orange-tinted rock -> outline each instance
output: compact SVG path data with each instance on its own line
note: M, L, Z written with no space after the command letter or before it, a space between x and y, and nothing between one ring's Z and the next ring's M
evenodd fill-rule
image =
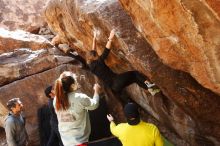
M64 57L60 54L56 53L56 49L54 48L50 48L52 49L43 49L35 51L33 51L29 49L20 49L16 50L13 52L5 53L1 55L0 56L0 69L1 67L0 74L0 86L14 81L19 79L39 73L49 69L54 68L59 65L62 64L72 61L73 59L68 57Z
M220 19L219 15L220 11L219 6L220 2L218 0L206 1L189 0L178 1L174 0L170 1L162 0L152 0L147 1L141 0L120 0L121 3L131 17L136 27L151 45L157 54L162 60L166 64L173 68L181 70L189 73L203 86L219 94L220 96L220 55L219 57L220 51L219 47L220 45Z
M17 29L28 30L30 31L37 27L39 27L43 26L45 22L42 16L41 15L44 7L46 3L46 1L38 0L33 1L21 0L11 0L13 1L5 0L1 0L0 3L0 9L1 13L0 18L0 26L1 28L5 28L9 30L13 30Z
M30 33L19 30L15 31L8 31L4 29L0 28L0 53L10 52L14 50L14 49L23 48L29 48L33 50L36 50L45 48L51 48L52 46L49 41L45 38L39 35L31 34Z
M149 2L138 3L141 7L136 8L135 1L126 1L124 5L128 5L133 2L133 6L129 7L132 11L134 10L144 17L137 17L132 13L130 13L135 24L136 24L136 29L129 17L116 0L110 1L98 1L94 0L88 1L79 0L67 1L51 0L48 5L45 11L45 16L51 29L59 35L60 39L67 42L76 50L85 54L85 52L91 49L93 33L95 30L99 30L97 46L99 55L102 52L110 31L112 28L116 28L117 38L113 40L113 48L107 61L108 64L114 71L119 72L136 69L148 76L151 81L156 83L163 93L152 97L146 90L142 90L134 85L130 86L128 91L132 99L138 103L165 127L165 131L175 131L170 135L165 135L176 145L181 146L192 145L194 146L219 144L220 134L220 115L220 100L219 96L212 92L213 91L218 92L217 84L211 82L217 79L208 79L208 73L203 72L207 64L203 61L207 59L201 50L194 49L194 41L198 45L203 46L204 42L196 33L198 29L194 29L195 25L190 26L193 20L185 21L185 17L189 19L190 14L186 13L184 10L180 12L177 10L181 8L174 0L171 4L166 1L157 2L165 5L157 7ZM141 10L146 6L154 6L157 11L161 10L161 13L158 12L156 18L161 19L161 23L154 21L148 21L154 18ZM202 78L207 80L207 85L200 86L201 82L193 75L196 74ZM181 28L184 30L189 28L187 35L176 30L175 28L179 28L178 24L183 24ZM175 21L167 14L175 14L184 17ZM167 28L173 28L174 32L172 30L163 32L163 30L160 26ZM206 31L212 38L219 34L214 32L213 36L206 29ZM213 51L219 52L214 45L211 45ZM194 69L190 74L198 81L195 81L186 71L192 71ZM192 49L184 52L185 45ZM168 62L171 61L170 67L162 63L160 57L164 63L169 64ZM184 70L185 72L174 70L173 68L178 68ZM145 24L137 23L136 18ZM184 46L178 42L187 42ZM174 46L170 48L169 53L167 47L172 46L173 42ZM144 33L149 31L150 37ZM166 12L166 6L171 6ZM203 87L210 87L211 91L207 89ZM216 68L218 63L212 65ZM194 61L190 65L188 61ZM198 61L204 63L199 65ZM163 59L162 55L167 54ZM215 61L217 55L213 57ZM216 30L217 26L212 28ZM215 132L212 131L215 126ZM157 33L160 34L158 39ZM218 42L217 36L215 41ZM174 35L170 35L171 31ZM177 36L179 33L181 37ZM186 36L192 36L188 38Z
M37 112L40 107L44 104L47 104L47 98L44 94L44 92L45 88L54 83L54 82L59 76L62 72L67 70L72 71L78 75L79 76L78 81L81 86L80 90L88 95L92 97L93 93L93 86L95 82L95 80L94 76L90 73L84 70L83 70L76 66L68 65L61 65L57 67L28 77L27 77L4 86L0 88L0 103L2 104L0 107L0 125L2 128L3 124L3 120L7 113L6 106L6 102L10 99L14 97L20 97L23 103L25 109L25 113L27 121L26 122L26 126L30 139L30 145L35 146L39 145L38 125ZM108 96L104 97L108 100L117 101L117 100L113 98ZM109 109L110 113L112 111L118 112L118 110L116 109ZM84 75L85 78L80 78L81 75ZM112 107L112 104L108 105ZM98 125L101 126L103 125Z
M43 72L42 73L31 76L25 78L4 86L0 88L0 93L1 97L0 98L1 102L4 106L5 107L1 109L1 111L6 109L5 105L8 100L14 97L20 97L23 103L25 108L25 112L27 119L27 124L26 126L28 130L28 134L30 135L31 144L36 145L37 142L39 144L37 124L37 111L40 106L44 103L47 103L47 99L44 94L44 88L52 84L55 80L59 76L61 72L71 68L67 68L67 66L60 66L60 67ZM1 117L6 115L7 114L1 112ZM3 121L1 121L1 126L3 126ZM38 139L32 139L33 137Z
M218 0L206 0L206 1L209 7L210 5L211 9L215 10L214 11L212 11L218 15L219 18L220 16L220 1Z

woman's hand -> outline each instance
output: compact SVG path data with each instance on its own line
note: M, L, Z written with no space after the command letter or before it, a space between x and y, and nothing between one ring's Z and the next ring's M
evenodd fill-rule
M109 49L111 48L111 44L113 37L114 39L115 33L115 29L112 29L109 36L107 44L106 43L106 48Z
M95 30L93 34L93 40L96 40L97 34L97 30Z
M108 40L112 40L114 38L115 34L115 29L112 29L109 36Z
M113 116L111 114L107 114L107 120L108 118L109 122L113 122L114 120Z
M97 30L96 30L92 33L94 34L93 39L92 50L96 50L96 42Z
M101 89L101 87L97 82L95 85L94 83L93 90L97 93L99 93Z

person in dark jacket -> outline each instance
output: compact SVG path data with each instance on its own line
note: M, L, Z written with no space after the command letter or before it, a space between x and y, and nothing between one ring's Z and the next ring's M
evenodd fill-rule
M51 131L50 120L50 112L49 108L48 103L47 104L43 104L37 111L38 123L38 127L40 142L40 146L47 146L48 141L50 136ZM56 145L54 146L58 146L60 145Z
M82 64L83 68L88 69L100 79L104 82L105 86L106 86L112 89L112 90L115 94L120 95L122 91L122 89L129 85L133 83L136 83L141 87L148 90L153 97L156 93L160 92L160 89L155 89L151 88L156 85L154 83L150 83L149 79L143 74L137 71L129 71L122 73L119 74L114 72L106 65L105 61L108 56L110 52L111 46L111 42L112 42L115 35L115 31L113 29L110 33L106 46L102 54L99 56L96 50L96 31L94 34L92 50L87 53L87 61L81 57L75 52L71 51L71 50L68 45L64 44L60 44L58 47L63 51L73 58L80 61Z
M19 98L13 98L7 102L7 107L10 111L8 115L5 120L5 126L6 138L8 146L26 146L28 143L28 137L27 132L25 126L25 119L22 115L23 107L23 105Z
M155 86L155 84L154 83L150 83L149 79L144 75L141 73L137 71L129 71L122 73L119 74L114 72L105 64L105 60L108 56L110 52L111 44L115 35L115 30L113 29L110 33L106 46L102 54L99 56L96 51L96 33L94 34L92 51L88 52L87 59L87 63L91 72L96 75L96 76L102 80L103 80L105 85L111 88L114 93L119 93L123 90L122 89L129 85L133 83L136 83L141 87L145 89L149 89L148 91L153 95L154 95L160 91L159 89L152 89L151 87Z
M50 121L51 131L50 136L48 141L47 146L54 146L58 144L60 145L58 146L63 146L63 145L60 135L58 128L58 121L57 116L54 110L53 101L53 99L55 95L53 89L53 88L54 87L50 86L45 89L45 95L49 98L48 100L48 104L50 112Z

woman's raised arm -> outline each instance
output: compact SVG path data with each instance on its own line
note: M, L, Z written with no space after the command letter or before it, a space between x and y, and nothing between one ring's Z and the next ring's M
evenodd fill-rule
M115 35L115 29L112 29L109 36L108 41L106 45L106 48L109 49L111 48L111 43Z

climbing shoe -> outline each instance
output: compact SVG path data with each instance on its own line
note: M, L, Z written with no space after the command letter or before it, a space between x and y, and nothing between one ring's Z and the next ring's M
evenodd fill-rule
M153 96L161 91L159 90L161 89L155 89L149 88L148 90L152 96Z
M150 88L154 86L156 85L154 83L150 84L152 83L144 83L146 84L148 88Z

